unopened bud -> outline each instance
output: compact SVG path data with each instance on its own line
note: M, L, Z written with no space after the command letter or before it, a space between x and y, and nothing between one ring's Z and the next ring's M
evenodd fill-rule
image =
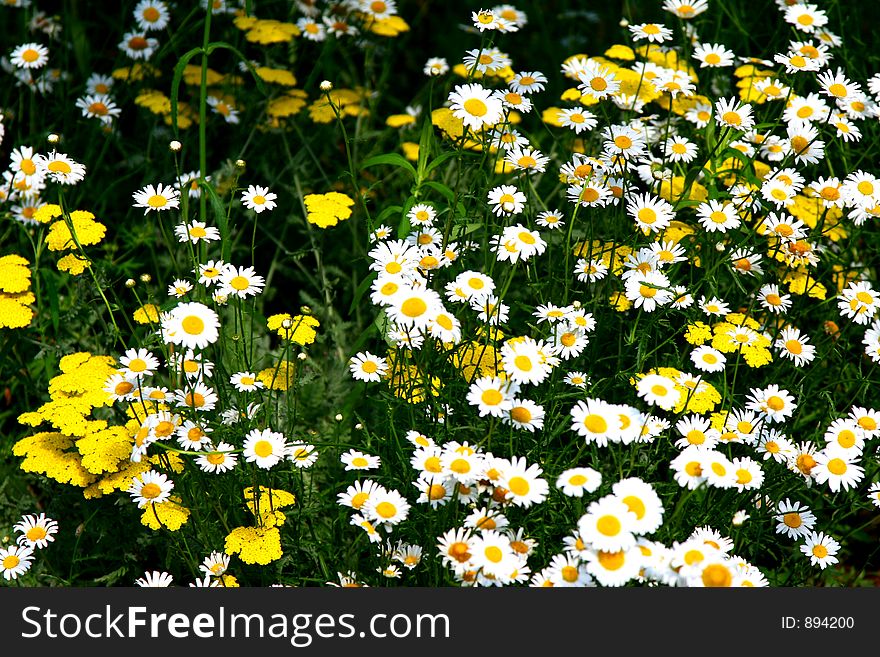
M139 275L139 280L144 283L149 283L151 280L151 275L147 273L146 273Z
M59 142L60 141L60 137L59 135L54 133L50 133L47 137L47 141L51 144L55 144Z
M172 152L177 152L181 150L182 146L181 142L180 142L176 140L172 140L169 144L169 147Z
M125 286L130 289L136 286L136 282L134 279L130 278L125 281Z
M320 90L324 92L328 92L332 90L333 88L333 83L328 80L323 80L320 84Z

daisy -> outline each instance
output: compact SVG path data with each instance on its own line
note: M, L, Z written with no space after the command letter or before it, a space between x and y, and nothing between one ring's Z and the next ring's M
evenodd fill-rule
M594 577L598 583L604 586L615 587L622 586L638 577L644 565L644 558L641 551L638 547L613 551L605 551L597 549L589 549L584 552L588 573Z
M691 445L685 449L676 457L669 464L675 480L681 487L685 487L691 490L695 489L707 480L703 470L703 464L708 450L699 446Z
M707 372L719 372L725 370L726 358L723 353L707 345L701 345L692 351L690 355L690 359L698 369Z
M712 117L712 106L704 103L697 103L695 106L687 110L685 114L685 119L695 124L696 127L701 129L707 126Z
M869 489L867 498L877 507L880 508L880 482L874 482Z
M326 40L326 28L324 24L309 17L303 17L297 20L296 24L305 39L315 42L320 42Z
M484 74L493 75L498 71L511 66L511 60L507 55L498 49L493 47L488 48L468 50L462 60L463 64L469 72L476 72Z
M672 38L672 31L661 24L649 23L630 25L629 29L633 36L634 41L646 40L650 43L662 43Z
M785 85L777 79L772 77L767 77L755 82L754 86L757 91L765 96L766 100L773 101L784 100L789 94L790 88Z
M368 382L377 382L388 373L387 359L374 355L369 352L360 352L349 360L349 368L352 375L356 380Z
M710 67L711 68L731 66L734 64L734 53L723 46L719 44L699 44L695 46L692 57L700 63L700 68Z
M780 534L786 534L789 538L797 540L808 535L811 531L816 521L816 517L809 508L803 505L798 501L792 502L787 498L782 502L780 502L776 508L776 513L775 518L778 523L776 527L776 532Z
M250 296L255 296L260 293L265 285L265 280L262 276L256 275L255 270L251 267L236 267L233 265L226 265L221 272L218 283L218 292L223 295L228 296L235 296L244 299Z
M265 384L257 379L256 374L245 371L243 372L237 372L230 377L230 383L240 392L251 392L265 387Z
M704 12L708 9L708 0L664 0L663 5L663 9L673 14L682 19L689 20Z
M739 226L741 222L737 214L736 208L732 203L728 203L718 200L711 200L701 203L697 208L697 216L700 223L707 232L719 232L724 233Z
M708 484L715 487L722 488L733 488L736 484L736 477L734 465L727 457L719 452L712 450L705 450L702 454L701 468Z
M510 502L516 506L526 508L544 501L548 495L549 485L541 476L543 471L537 464L527 465L525 458L514 457L511 461L511 466L505 469L499 485L506 490L506 501Z
M202 471L215 474L229 471L235 468L238 457L232 444L221 441L215 445L213 449L197 456L195 461Z
M184 420L176 429L177 440L183 449L188 450L198 451L210 444L211 440L209 435L212 431L210 427L203 428L191 420Z
M808 123L792 123L787 126L786 150L788 155L793 155L797 164L816 164L824 157L824 150L825 142L818 139L818 130Z
M859 428L863 431L866 438L875 438L880 436L880 412L868 408L853 406L848 413L848 417L855 421Z
M799 367L812 361L815 357L815 347L809 343L809 338L794 327L785 327L773 345L780 350L780 355L793 361L795 365Z
M270 469L286 457L289 449L283 434L267 429L261 430L253 428L245 437L242 454L247 462L252 462L262 469Z
M118 45L125 55L134 60L149 60L159 46L158 40L154 38L145 36L146 34L132 31L124 34L121 41Z
M13 530L22 534L17 539L17 544L33 549L39 549L47 547L50 542L54 542L58 527L58 522L45 516L42 512L39 516L31 515L22 516L22 520L13 526Z
M165 2L154 0L141 0L135 7L133 11L134 17L140 30L147 31L157 31L164 30L170 22L170 13Z
M33 561L33 548L26 546L21 546L11 545L5 548L0 548L0 572L6 580L16 579L30 569Z
M518 429L526 430L530 432L537 430L543 429L544 423L544 411L543 407L530 400L524 399L513 399L511 407L507 414L502 416L502 421Z
M620 439L620 422L613 406L599 399L590 399L579 401L570 411L572 419L571 429L586 439L587 445L594 442L600 447L606 446L609 441L617 443Z
M86 172L85 166L76 162L66 155L53 150L47 155L40 154L35 157L35 161L38 170L44 173L53 181L60 184L69 185L76 184L84 179Z
M376 493L385 491L384 487L369 479L358 481L348 487L346 491L337 495L337 504L357 510L363 509L372 495Z
M525 337L520 340L509 340L505 342L500 351L503 368L511 380L517 384L538 384L548 377L553 367L559 362L557 357L552 356L552 348L542 340L536 341L529 337Z
M632 477L616 482L612 487L612 494L629 508L630 512L637 518L630 528L634 533L639 535L652 533L658 529L662 523L662 518L664 511L661 500L651 485L636 477Z
M637 523L637 519L635 515L626 504L615 496L608 495L590 504L586 513L578 521L578 531L585 543L594 549L609 551L627 550L635 545L635 537L632 532Z
M803 55L792 51L784 53L778 53L774 55L774 61L785 66L786 73L793 74L800 72L816 72L821 69L821 65L818 60L803 56Z
M785 390L780 388L774 383L763 389L751 388L745 408L761 415L770 422L780 422L790 417L797 406L792 395Z
M747 457L733 458L733 464L735 479L735 486L740 493L746 490L754 490L760 488L764 480L764 474L758 463Z
M786 313L791 306L791 295L787 294L780 294L778 285L774 284L768 284L761 287L758 293L758 298L762 307L773 313Z
M811 33L827 24L828 20L826 13L818 9L816 4L802 3L797 3L786 7L783 18L787 22L791 24L797 29L807 33Z
M864 469L856 464L860 453L844 449L832 444L816 454L815 459L816 464L811 473L815 481L820 484L827 483L832 492L837 493L840 489L847 490L856 486L864 477Z
M589 261L583 258L579 258L576 263L573 273L576 274L578 281L585 282L592 282L600 280L607 274L608 268L601 260L593 260Z
M199 568L203 572L209 577L221 577L228 569L230 561L230 557L224 553L215 551L205 558Z
M404 288L392 300L387 310L390 320L404 329L417 332L427 328L429 324L443 309L442 301L437 293L430 289Z
M536 220L536 224L542 228L557 229L564 227L563 215L561 211L557 210L549 210L538 213Z
M590 181L585 181L582 183L569 186L567 190L567 198L573 203L579 203L583 207L603 207L613 200L611 189L601 183Z
M731 266L733 271L738 274L752 276L759 276L763 274L763 269L761 266L762 256L747 249L736 249L731 252L730 256Z
M119 117L121 110L108 95L87 95L76 100L76 106L81 109L84 117L89 118L98 118L103 124L108 125L112 123L113 119Z
M490 190L488 194L488 202L493 206L492 209L497 216L512 216L522 212L527 201L525 194L512 185L501 185Z
M10 61L15 67L22 69L37 69L41 68L47 64L49 51L45 46L35 43L25 43L14 48L9 55Z
M499 122L503 116L503 106L500 100L492 95L491 91L478 84L466 84L456 86L449 96L450 107L454 116L462 121L466 127L476 131L480 130Z
M601 64L594 60L588 59L584 67L577 72L577 78L579 82L578 89L581 93L590 95L597 100L612 96L618 92L620 88L620 82L612 72Z
M557 116L557 120L560 126L567 128L579 134L585 130L589 131L594 129L598 123L597 117L587 110L580 108L574 108L570 109L562 109Z
M517 72L508 82L508 86L514 91L521 94L528 94L543 91L544 86L547 82L547 78L543 73L536 71L529 71L527 72Z
M722 98L715 102L715 116L716 122L720 125L746 132L754 128L754 120L751 113L752 109L750 104L746 103L741 104L739 100L735 98L727 99Z
M566 374L563 381L567 384L578 388L585 389L589 380L585 373L578 371L573 371Z
M443 75L449 71L449 65L445 58L432 57L427 60L423 68L423 74L433 77Z
M853 454L855 459L862 453L865 443L865 438L864 433L856 422L848 418L840 418L833 421L829 427L827 428L823 437L827 443L825 448L832 448Z
M259 214L266 210L273 210L277 205L275 201L277 194L270 192L268 187L249 185L246 191L242 192L241 200L245 207L254 211Z
M195 220L188 224L182 223L175 226L174 231L177 236L179 242L184 243L188 241L194 244L204 241L219 241L221 237L219 230L215 227L207 226L205 222Z
M157 504L167 501L170 496L170 492L174 487L174 483L168 479L166 475L152 470L150 470L139 475L135 476L127 492L132 496L134 502L136 502L141 509L151 503Z
M658 306L662 306L672 301L672 292L668 289L670 285L669 279L659 271L651 271L644 274L637 274L627 278L625 285L625 294L627 299L634 302L634 306L646 312L653 312Z
M135 580L135 585L139 587L162 588L170 587L173 581L173 576L167 572L155 571L147 571L144 576Z
M566 470L560 474L556 481L556 485L564 495L572 497L581 497L586 493L591 493L598 489L602 482L602 475L597 471L588 467L579 467Z
M683 436L675 442L675 446L680 449L686 449L691 446L701 447L707 449L713 449L718 443L719 432L715 429L711 428L711 422L706 418L702 418L695 415L689 415L681 419L676 423L675 429Z
M193 302L180 303L162 318L162 333L165 340L170 343L180 345L188 349L203 349L217 340L219 336L219 319L216 312L201 303Z
M157 211L162 211L179 208L179 201L180 193L171 186L163 186L160 182L157 186L149 185L134 193L133 196L135 202L132 207L139 208L145 208L145 215L152 210Z
M829 565L837 564L839 560L836 556L840 548L840 544L830 536L821 532L816 532L810 531L805 537L805 543L799 547L801 551L810 558L811 565L817 565L823 570Z
M852 319L858 324L869 324L874 317L880 304L880 294L872 288L870 282L860 281L853 281L838 297L838 308L844 316Z
M388 525L395 525L405 520L411 507L405 498L395 490L376 490L369 498L364 506L365 515L371 520Z
M633 195L629 197L627 204L627 212L634 220L638 228L645 232L659 232L668 227L671 221L675 219L675 213L671 204L660 198L646 193L641 195Z
M436 211L430 204L420 203L413 206L407 213L407 217L412 225L423 227L428 227L432 226L436 217Z
M689 163L695 159L698 153L697 145L684 137L676 136L665 140L663 147L664 156L671 162L680 162Z
M680 398L680 393L675 387L675 382L667 377L655 374L649 374L642 377L636 384L636 388L638 396L644 399L647 404L656 405L666 410L671 410L678 402Z
M340 460L345 466L345 471L356 470L366 470L375 469L379 467L381 463L380 457L367 454L357 450L352 449L340 455Z
M511 164L517 170L525 170L532 174L545 171L549 158L545 156L539 151L530 147L525 147L515 146L508 150L505 161Z

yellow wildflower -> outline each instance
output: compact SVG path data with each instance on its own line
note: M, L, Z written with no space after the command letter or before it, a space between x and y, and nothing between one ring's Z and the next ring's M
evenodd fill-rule
M171 497L168 501L160 503L148 503L144 509L141 518L141 524L154 530L165 529L172 531L177 531L188 521L190 514L190 510L181 505L179 497Z
M231 556L238 554L244 563L265 565L281 558L283 554L280 539L280 530L276 527L265 528L251 527L239 527L231 531L225 540L225 553Z

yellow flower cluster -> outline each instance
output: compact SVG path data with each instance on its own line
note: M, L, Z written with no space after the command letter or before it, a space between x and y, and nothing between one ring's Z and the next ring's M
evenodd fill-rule
M347 195L336 192L330 192L323 194L309 194L304 197L304 202L308 212L306 217L308 222L321 228L325 228L336 225L340 221L348 219L352 213L351 207L355 202Z
M159 308L153 304L148 303L135 310L133 314L133 320L139 324L144 324L157 323L159 320Z
M441 384L439 378L426 375L410 358L411 354L408 350L389 349L387 356L388 370L384 377L388 381L392 392L395 396L412 404L418 404L426 400L429 391L435 397L439 395Z
M163 116L166 124L171 125L171 101L169 97L162 92L154 89L144 89L135 97L135 104L145 108L155 114ZM197 120L197 116L195 112L188 104L179 102L178 107L177 123L180 129L187 129Z
M263 369L257 375L257 379L270 389L284 391L288 390L295 380L295 364L288 361L280 361L276 366Z
M148 527L153 530L166 529L170 531L177 531L188 521L190 514L190 510L180 504L180 497L172 496L167 502L158 503L149 502L144 509L141 519L141 524Z
M30 292L31 274L28 260L18 255L13 254L0 257L0 328L22 328L28 326L32 321L34 314L33 310L28 306L36 301L34 294Z
M132 432L124 427L109 425L107 421L92 419L93 409L111 404L110 397L103 389L105 382L115 371L113 358L106 356L93 356L85 351L64 356L59 363L61 374L51 379L49 385L50 400L33 412L24 413L17 418L20 424L35 427L48 422L56 431L42 432L19 440L13 447L13 454L25 458L20 467L26 472L41 473L54 480L85 488L84 494L86 498L97 497L121 488L127 488L135 475L150 469L151 465L147 460L136 463L130 462Z
M280 532L278 527L238 527L230 532L225 539L225 553L231 556L238 554L243 563L265 565L281 558L283 554L280 539Z
M301 33L299 29L295 24L269 19L259 19L253 16L238 16L233 22L236 27L245 32L245 39L251 42L266 45L276 43L286 43L291 41Z
M283 490L259 486L256 495L253 487L244 488L244 497L247 508L255 517L258 527L276 527L284 523L286 516L279 509L294 505L296 500L293 494Z
M323 96L314 101L308 109L312 122L325 124L334 121L337 112L341 117L350 116L360 116L369 114L368 109L361 104L365 94L363 89L348 89L342 88L329 91L329 101L327 96Z
M268 328L276 333L282 338L303 346L311 344L315 341L317 333L315 329L320 326L320 322L314 317L310 315L298 315L292 316L287 313L283 313L270 316L267 321Z
M451 355L452 364L459 370L466 381L470 382L479 376L498 376L501 360L500 354L493 345L471 341L462 343Z
M263 81L284 86L288 86L292 87L296 85L296 79L294 74L290 71L286 69L274 68L263 66L255 67L255 72Z
M270 127L278 127L280 119L296 115L305 107L307 99L307 95L305 91L298 89L289 89L287 92L269 101L266 110L267 115L270 119L269 123Z
M64 217L61 206L54 204L48 204L39 208L34 215L35 220L43 224L52 222L46 235L45 242L50 251L73 251L83 247L100 243L106 235L106 226L94 220L94 215L89 211L77 210ZM57 266L59 270L68 272L72 275L80 275L91 263L79 253L69 253L59 259Z
M740 350L746 364L753 368L757 368L772 362L772 354L769 349L772 343L770 339L761 332L761 325L754 319L739 313L728 313L723 321L713 324L710 335L707 325L702 322L698 322L688 325L685 334L685 338L690 344L700 345L710 341L712 347L724 353L732 353ZM743 327L747 331L739 331Z

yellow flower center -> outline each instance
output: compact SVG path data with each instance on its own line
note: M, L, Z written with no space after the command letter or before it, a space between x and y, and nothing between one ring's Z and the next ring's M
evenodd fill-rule
M384 501L375 506L375 513L386 520L393 517L397 514L397 509L395 505L387 501Z
M601 416L596 414L592 414L585 417L583 421L584 426L592 433L603 433L607 431L608 427L607 421Z
M598 519L596 526L598 532L605 536L615 536L619 534L622 529L622 526L619 519L615 516L611 515L604 515Z
M66 162L59 160L55 160L48 165L48 170L55 173L69 174L72 170L71 166Z
M161 487L157 484L151 482L144 485L141 489L141 496L146 499L154 499L158 497L162 492Z
M488 106L481 100L476 98L472 98L465 101L463 105L465 111L474 116L482 117L488 113Z
M266 440L259 440L254 446L254 453L259 457L264 458L270 456L273 452L273 448L272 443Z

